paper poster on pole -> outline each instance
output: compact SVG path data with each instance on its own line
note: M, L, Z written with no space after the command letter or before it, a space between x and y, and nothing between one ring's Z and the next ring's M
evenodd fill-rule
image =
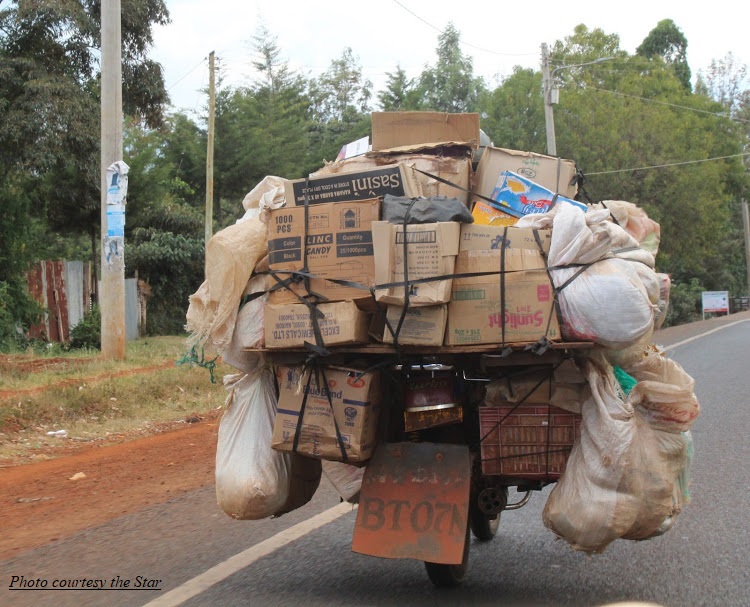
M108 167L106 173L107 195L107 205L125 205L127 201L128 177L129 167L124 161L117 161Z
M704 291L702 294L702 299L703 317L705 320L705 313L718 313L729 314L729 291Z

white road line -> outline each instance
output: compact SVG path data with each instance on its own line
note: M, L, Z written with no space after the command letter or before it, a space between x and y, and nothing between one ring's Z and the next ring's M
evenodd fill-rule
M717 332L731 327L744 322L750 322L750 319L744 319L725 325L723 325L715 329L700 334L684 340L663 348L664 351L668 351L693 341L704 337Z
M143 607L175 607L199 594L237 572L286 545L354 510L357 506L344 502L323 512L312 518L297 524L281 532L226 560L148 603Z

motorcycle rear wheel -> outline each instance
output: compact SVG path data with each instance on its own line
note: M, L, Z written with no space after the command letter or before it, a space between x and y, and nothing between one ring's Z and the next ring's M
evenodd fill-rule
M437 587L442 588L457 587L464 581L468 568L469 554L469 550L471 538L470 531L470 525L467 526L464 549L461 563L452 565L438 563L434 563L425 561L425 565L428 576L432 583Z

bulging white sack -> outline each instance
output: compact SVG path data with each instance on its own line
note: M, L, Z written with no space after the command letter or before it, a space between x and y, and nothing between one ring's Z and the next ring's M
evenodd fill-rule
M290 457L271 448L276 399L273 373L262 364L250 373L225 376L224 381L227 390L226 409L219 426L216 459L216 493L218 505L232 518L244 520L249 519L255 520L272 516L283 507L289 495L290 477Z
M553 270L552 275L555 287L559 288L572 278L574 279L558 293L563 323L561 330L565 339L570 340L592 341L612 349L624 349L636 343L653 329L655 312L658 308L651 300L638 272L632 263L618 258L608 258L595 263L576 276L581 268L574 267Z

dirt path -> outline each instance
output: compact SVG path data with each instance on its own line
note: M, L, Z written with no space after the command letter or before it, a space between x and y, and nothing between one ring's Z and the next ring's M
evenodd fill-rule
M118 516L166 501L182 493L213 483L218 416L210 419L176 430L112 446L86 448L72 455L37 463L0 469L0 560L11 557L25 550L67 537L80 530L98 525ZM78 473L85 473L85 478L69 480Z
M108 379L152 372L163 369L174 367L175 362L170 360L161 364L145 367L135 368L88 377L71 379L36 387L11 390L0 390L0 398L13 398L21 396L40 393L48 390L98 381ZM46 367L39 366L36 370Z

